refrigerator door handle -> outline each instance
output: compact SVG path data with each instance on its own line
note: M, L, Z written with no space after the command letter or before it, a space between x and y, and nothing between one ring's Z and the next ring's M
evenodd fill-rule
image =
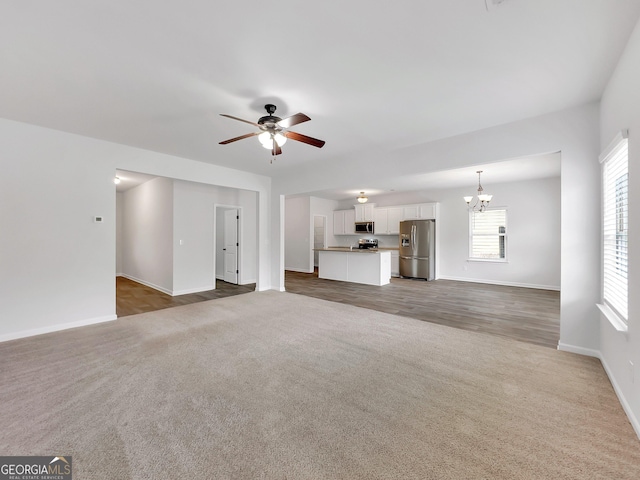
M417 228L415 224L414 223L411 227L411 235L412 253L414 257L416 254L416 232Z

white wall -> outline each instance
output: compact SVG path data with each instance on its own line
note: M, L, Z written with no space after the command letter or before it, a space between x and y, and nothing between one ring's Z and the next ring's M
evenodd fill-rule
M115 315L115 187L113 180L116 168L113 162L100 160L112 154L112 148L104 145L96 146L93 140L75 136L70 142L67 134L0 119L0 162L2 169L0 182L0 340L4 340L113 319ZM94 223L93 216L104 216L104 223Z
M287 198L285 202L285 269L288 270L309 273L313 272L313 261L312 250L313 246L312 221L312 216L310 208L310 197L301 197Z
M628 333L617 332L605 318L601 317L599 327L600 338L599 349L601 358L625 409L636 431L640 436L640 253L638 240L640 233L640 88L640 23L638 23L620 60L614 73L607 86L602 99L601 112L600 144L602 150L611 142L617 133L624 129L629 130L629 248L629 286Z
M173 182L169 179L159 177L142 184L123 193L121 255L122 253L122 274L126 277L154 288L171 295L174 289L173 270Z
M326 216L327 246L341 245L342 236L333 236L333 211L337 209L338 202L313 196L285 198L285 225L284 246L285 270L312 273L314 269L313 242L313 219L314 215Z
M257 198L255 192L214 186L190 182L174 181L174 230L173 234L174 256L174 295L207 290L214 288L215 271L214 266L214 217L216 205L236 206L241 208L239 248L239 284L256 283L258 241L256 231L256 222Z
M485 179L485 190L493 195L492 207L507 207L507 263L479 262L468 261L468 249L469 219L466 205L461 198L469 193L469 188L454 189L429 193L440 202L440 218L437 225L440 235L440 250L437 258L440 263L440 278L475 281L527 287L559 290L561 281L560 274L560 177L546 179L493 185Z
M116 275L121 275L123 271L123 257L122 253L123 235L124 198L124 193L118 191L116 194Z
M256 283L259 290L271 289L270 237L271 180L266 177L172 156L66 133L0 118L0 161L3 173L0 177L0 227L3 233L0 237L0 341L98 322L115 319L116 229L116 194L113 179L117 168L170 178L253 191L258 213L255 222L258 237ZM104 216L104 223L93 223L94 216Z

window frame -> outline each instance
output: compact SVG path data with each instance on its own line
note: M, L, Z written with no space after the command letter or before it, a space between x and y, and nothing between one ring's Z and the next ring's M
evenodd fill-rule
M628 132L624 130L618 134L607 148L600 154L601 172L601 255L600 292L601 302L598 307L616 330L626 332L628 328L628 306L629 302L628 287L628 270L629 266L628 251L629 211L628 184L629 166L628 143ZM620 180L625 176L623 215L620 215ZM610 177L608 167L614 170L616 174ZM621 160L625 163L620 171L618 164ZM621 217L624 234L620 234ZM624 257L622 268L619 260ZM619 275L619 271L624 271L624 275ZM620 237L624 237L624 242L620 241ZM622 283L623 289L619 288Z
M508 237L509 233L508 220L508 207L487 207L483 213L476 210L470 209L468 213L468 256L467 261L472 262L501 263L508 263ZM485 237L497 235L503 237L504 241L504 258L491 258L473 257L473 238L474 240L473 228L474 216L477 214L487 213L493 211L505 211L505 233L477 235L475 236L485 236Z

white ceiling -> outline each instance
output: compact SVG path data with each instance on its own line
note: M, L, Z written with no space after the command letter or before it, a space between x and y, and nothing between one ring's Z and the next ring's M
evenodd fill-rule
M301 164L312 166L333 158L360 158L373 147L389 153L408 146L559 110L599 99L640 13L639 0L505 0L496 7L493 0L434 0L385 2L373 0L327 0L310 4L294 0L221 2L206 0L91 0L58 0L50 2L26 0L4 3L0 9L0 117L2 117L275 177ZM219 116L225 113L253 121L265 114L264 103L276 103L281 118L302 111L313 119L291 129L327 141L322 149L289 140L275 163L254 138L220 146L219 141L254 131L254 126ZM379 189L404 188L400 178L397 185L380 185Z

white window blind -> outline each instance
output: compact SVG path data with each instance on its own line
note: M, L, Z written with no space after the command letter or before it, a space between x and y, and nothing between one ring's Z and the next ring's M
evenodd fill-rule
M488 209L483 212L474 211L470 211L470 251L469 255L470 259L483 260L506 260L507 224L507 209Z
M603 217L602 221L603 231L603 302L612 309L626 323L628 315L628 285L627 281L628 263L628 142L626 138L621 138L602 160L603 198Z

